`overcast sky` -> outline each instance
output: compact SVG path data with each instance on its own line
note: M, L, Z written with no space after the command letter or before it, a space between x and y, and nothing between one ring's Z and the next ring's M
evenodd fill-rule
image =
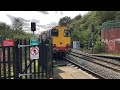
M37 34L41 32L42 31L50 29L55 26L58 25L58 21L61 20L59 19L65 16L69 16L69 17L73 18L78 15L81 14L82 16L86 14L87 13L89 12L87 11L0 11L0 20L1 22L5 22L6 24L11 25L11 18L16 17L24 18L23 19L25 23L26 21L26 29L25 27L26 32L31 32L30 29L31 22L36 22L37 27L35 28L37 28L35 33Z

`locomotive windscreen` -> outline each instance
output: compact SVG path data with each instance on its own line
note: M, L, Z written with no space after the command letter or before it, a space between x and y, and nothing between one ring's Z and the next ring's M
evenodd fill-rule
M56 29L52 29L51 32L51 36L58 36L58 30Z
M64 30L64 37L70 37L71 35L69 30Z

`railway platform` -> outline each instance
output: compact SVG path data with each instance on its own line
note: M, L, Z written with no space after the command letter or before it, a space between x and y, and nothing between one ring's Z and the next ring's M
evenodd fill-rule
M71 66L62 66L64 67L60 67L54 68L54 73L57 77L53 79L98 79L89 74L85 72L80 69L79 70L76 66L76 68Z

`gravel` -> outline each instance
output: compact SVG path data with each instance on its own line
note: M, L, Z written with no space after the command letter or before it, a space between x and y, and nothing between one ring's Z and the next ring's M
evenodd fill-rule
M72 60L87 68L105 77L108 79L120 79L120 73L113 71L112 70L101 66L93 63L85 60L83 59L81 59L77 57L70 55L66 55L67 58Z
M96 57L96 58L103 59L101 60L105 61L119 65L120 65L120 61L119 60L111 59L104 58L100 57ZM96 56L93 56L87 53L84 53L80 51L76 50L71 50L78 53L80 53L87 54L93 57L94 57Z
M56 59L53 61L53 65L56 66L64 66L69 64L69 62L64 60L65 59Z

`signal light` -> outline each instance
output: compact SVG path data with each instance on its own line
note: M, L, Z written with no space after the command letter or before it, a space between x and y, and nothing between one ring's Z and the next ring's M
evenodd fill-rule
M95 31L95 27L93 23L91 26L91 32L94 32Z
M36 23L35 22L31 22L31 31L36 31Z

